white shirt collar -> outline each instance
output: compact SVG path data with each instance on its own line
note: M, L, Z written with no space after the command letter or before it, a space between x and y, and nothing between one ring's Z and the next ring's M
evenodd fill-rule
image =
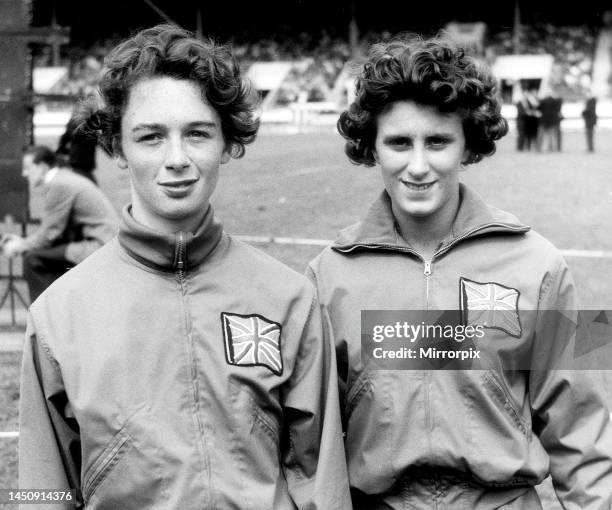
M54 167L47 171L44 177L44 184L49 184L58 172L60 168Z

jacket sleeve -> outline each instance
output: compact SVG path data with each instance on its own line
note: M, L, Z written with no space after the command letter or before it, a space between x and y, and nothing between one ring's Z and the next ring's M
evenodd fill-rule
M50 185L45 192L44 199L44 213L41 225L35 233L25 239L25 249L29 250L38 248L42 248L50 246L63 235L68 224L72 208L74 197L71 192L67 187L54 185Z
M577 310L574 285L565 262L560 260L557 268L543 284L541 288L536 330L535 348L532 357L533 369L530 373L530 396L534 419L534 428L550 458L550 468L554 487L558 498L565 509L579 510L609 510L612 506L612 430L609 411L597 380L601 374L594 371L572 370L570 366L574 358L575 341L581 341L576 335Z
M328 307L321 302L320 304L323 326L323 332L326 339L333 347L335 351L337 373L338 377L338 388L341 414L343 422L343 431L346 431L345 417L346 401L348 381L348 347L345 340L337 339L335 334ZM307 267L305 274L312 283L320 294L320 290L319 283L316 272L311 263Z
M80 500L80 450L79 427L74 417L65 393L59 367L41 338L37 334L32 318L29 316L23 355L21 381L20 411L19 462L19 484L21 489L41 489L63 491L70 489L77 490L77 500ZM48 509L74 509L75 505L56 504L44 506ZM30 508L37 510L41 505L22 505L21 509ZM79 502L75 508L83 508Z
M322 333L321 315L317 301L313 299L308 317L303 328L298 357L291 377L283 393L283 403L285 415L285 432L287 443L283 457L285 475L291 496L300 510L351 509L347 470L342 437L339 408L334 350Z

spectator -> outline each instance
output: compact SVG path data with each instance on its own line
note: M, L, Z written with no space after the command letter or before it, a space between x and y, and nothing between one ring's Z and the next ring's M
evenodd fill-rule
M540 101L538 109L540 113L540 121L539 144L542 148L546 147L549 152L561 150L561 130L560 126L561 122L561 99L557 97L553 91Z
M517 130L518 134L517 143L517 151L530 150L539 150L538 144L539 114L538 107L539 103L534 88L528 88L522 91L522 95L517 104Z
M592 95L589 95L585 102L585 106L582 112L582 116L584 120L587 145L588 152L594 152L594 137L595 127L597 123L597 114L596 112L597 98Z
M25 239L14 235L5 245L3 250L7 256L13 257L23 253L24 277L28 286L31 301L35 300L51 283L114 237L118 223L118 218L110 202L100 189L84 178L65 168L58 168L55 154L46 146L33 146L26 150L23 159L23 174L33 187L44 186L44 209L41 227L33 234Z

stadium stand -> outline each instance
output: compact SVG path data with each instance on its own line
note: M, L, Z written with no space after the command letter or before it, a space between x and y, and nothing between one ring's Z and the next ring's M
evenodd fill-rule
M353 56L347 40L323 30L319 33L276 34L254 41L237 38L231 41L236 56L246 71L255 63L270 62L292 62L290 70L274 92L274 101L266 101L266 108L287 108L297 104L309 104L308 110L317 109L309 103L321 104L327 111L331 103L342 109L350 98L351 73L348 64ZM612 57L612 28L604 25L598 32L589 26L554 26L550 24L522 25L519 40L520 53L534 55L552 55L553 62L548 83L566 102L580 102L591 89L600 97L609 97L611 89ZM103 57L117 39L112 37L89 48L66 47L63 51L63 64L69 71L51 88L50 93L86 96L95 93L98 78L102 68ZM447 32L464 42L476 33L475 43L470 45L478 55L492 65L498 57L515 53L513 34L509 30L490 34L483 23L454 23L447 25ZM362 34L356 56L363 55L371 42L390 39L395 35L388 31L368 31ZM49 49L34 56L34 63L37 67L50 65L51 57ZM513 102L509 95L505 100Z

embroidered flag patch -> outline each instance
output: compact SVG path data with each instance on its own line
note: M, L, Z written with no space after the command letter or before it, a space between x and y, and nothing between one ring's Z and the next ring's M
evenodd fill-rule
M277 375L281 375L283 370L283 364L281 352L281 325L257 314L244 315L222 312L221 317L225 347L226 359L229 364L240 366L264 366Z
M518 303L520 292L516 289L492 282L482 283L460 277L460 303L464 325L480 325L488 328L501 330L514 337L521 338L522 330L518 309Z

